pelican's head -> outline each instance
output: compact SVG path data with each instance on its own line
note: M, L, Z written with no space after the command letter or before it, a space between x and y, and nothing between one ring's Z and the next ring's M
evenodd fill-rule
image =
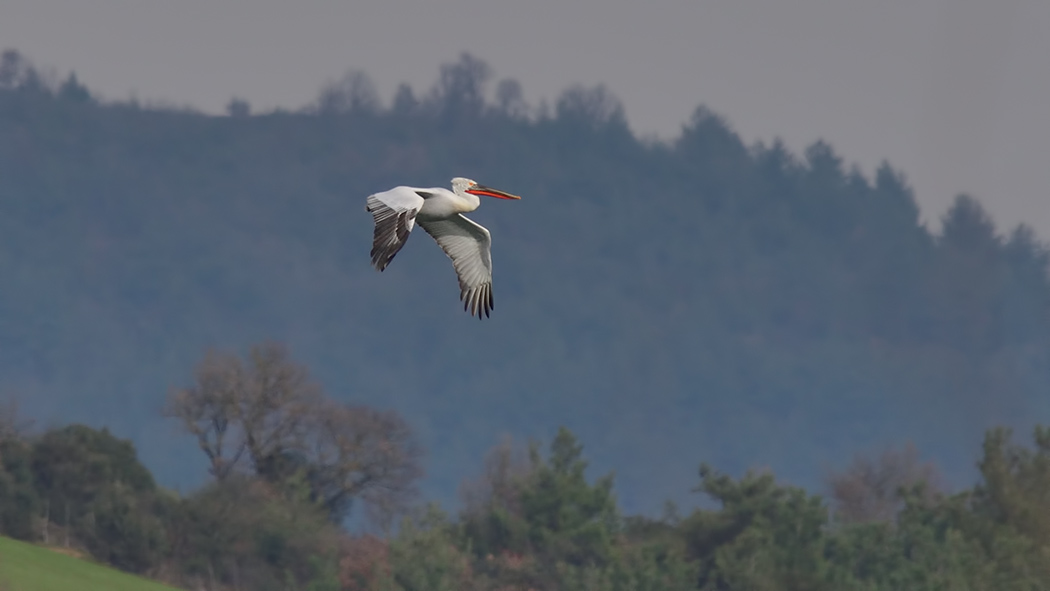
M470 179L459 177L455 177L451 182L454 192L458 194L469 193L475 195L481 195L504 199L520 199L520 197L495 189L481 185Z

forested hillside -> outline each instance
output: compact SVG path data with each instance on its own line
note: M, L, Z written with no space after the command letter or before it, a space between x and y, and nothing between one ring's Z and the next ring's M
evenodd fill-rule
M1048 251L1028 229L998 230L975 199L959 197L936 235L924 226L903 174L887 165L865 177L823 141L796 155L779 145L746 145L723 118L700 106L672 142L646 142L632 134L618 101L603 88L570 88L551 106L528 106L516 82L491 80L489 67L469 55L442 68L434 87L422 93L403 85L392 104L382 104L364 74L349 74L301 110L254 113L245 101L232 101L227 117L123 101L99 101L73 77L52 84L12 51L0 62L0 392L18 396L27 414L51 422L83 421L132 437L161 484L186 487L203 481L205 467L193 443L159 415L168 389L192 382L194 366L209 346L238 349L265 338L284 341L338 399L398 410L416 430L426 450L424 488L432 498L453 499L461 479L476 473L478 456L504 433L549 439L561 423L586 440L595 470L616 470L619 499L630 511L655 511L666 497L688 500L701 460L731 473L763 464L791 483L816 484L825 465L841 465L857 450L912 438L958 485L971 483L980 432L994 424L1025 426L1048 417ZM453 176L467 176L524 196L517 202L487 200L472 217L493 232L495 312L481 323L462 312L450 263L426 235L415 236L382 276L368 266L372 226L363 198L393 185L446 186Z

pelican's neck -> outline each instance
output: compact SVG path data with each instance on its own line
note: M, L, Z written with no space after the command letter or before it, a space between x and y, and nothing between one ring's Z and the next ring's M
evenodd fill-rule
M480 200L478 196L464 191L458 187L456 187L453 192L457 198L456 207L459 213L467 213L476 210L480 205Z

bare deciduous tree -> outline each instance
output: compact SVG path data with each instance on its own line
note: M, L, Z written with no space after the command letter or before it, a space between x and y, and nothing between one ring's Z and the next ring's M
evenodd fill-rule
M857 454L849 466L841 472L830 472L826 478L826 486L834 507L836 518L843 522L851 523L877 521L892 521L903 506L902 491L917 484L925 483L924 494L931 497L938 494L941 488L940 476L933 464L921 461L914 445L909 443L902 449L888 448L876 458L863 454Z
M183 429L197 438L199 446L210 462L210 472L215 478L222 480L229 476L243 454L245 447L243 439L239 433L230 433L231 428L236 432L240 393L243 389L244 369L239 359L231 354L209 351L196 369L195 384L189 388L172 390L163 411L165 416L177 419Z
M197 368L194 385L188 388L172 390L163 414L180 421L182 428L197 438L200 447L211 463L210 471L218 479L226 478L246 457L258 474L271 469L277 457L302 449L309 415L321 398L320 389L310 380L306 369L290 360L284 347L273 342L252 347L246 365L234 354L210 351Z
M292 361L283 345L267 343L253 347L245 361L230 353L209 352L198 366L193 387L172 390L164 414L179 421L183 429L194 436L211 464L210 471L219 481L228 478L237 468L248 469L257 477L275 484L285 484L302 477L309 486L311 495L337 522L346 516L354 499L363 501L371 517L384 521L401 511L416 492L416 483L422 472L420 465L421 450L407 423L396 413L338 403L327 398L303 366Z
M416 482L422 474L420 462L422 451L406 422L394 412L329 402L319 406L312 435L313 447L310 457L314 489L333 518L340 519L348 512L352 501L357 498L365 503L369 516L381 524L386 524L392 516L401 512L417 493Z
M238 418L243 433L246 450L257 474L270 478L281 478L276 464L288 455L306 452L306 440L313 414L324 398L320 387L309 376L307 369L291 360L286 349L279 344L267 343L252 348L249 355L250 365Z

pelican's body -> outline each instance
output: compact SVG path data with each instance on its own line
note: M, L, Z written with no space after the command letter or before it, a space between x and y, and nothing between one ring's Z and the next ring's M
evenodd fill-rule
M373 214L375 225L372 253L372 263L378 271L383 271L406 242L411 231L417 223L433 237L452 261L459 280L464 308L474 315L487 317L494 306L492 292L491 236L487 229L462 215L478 208L480 204L479 194L504 199L520 199L514 195L480 185L469 179L458 177L452 180L452 191L442 188L419 188L402 186L368 196L366 210Z

